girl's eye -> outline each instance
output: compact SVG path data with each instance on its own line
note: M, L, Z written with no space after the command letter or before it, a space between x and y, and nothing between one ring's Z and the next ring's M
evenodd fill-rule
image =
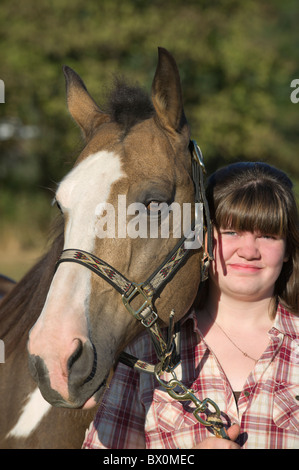
M237 232L229 230L223 230L225 231L221 231L221 235L226 235L233 236L237 235Z
M278 238L274 235L265 235L263 234L259 236L262 238L271 240L275 240Z

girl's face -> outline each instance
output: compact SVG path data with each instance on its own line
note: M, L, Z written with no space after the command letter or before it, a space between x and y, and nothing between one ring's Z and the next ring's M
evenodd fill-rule
M229 296L247 301L253 301L271 297L273 295L275 283L281 271L283 264L288 258L286 255L286 243L284 238L253 232L241 232L230 229L221 229L218 231L214 228L214 261L211 266L210 273L210 279L219 291Z

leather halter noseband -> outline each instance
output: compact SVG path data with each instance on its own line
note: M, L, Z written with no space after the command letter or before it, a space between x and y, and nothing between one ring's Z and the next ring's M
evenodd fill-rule
M56 269L62 262L74 262L85 266L108 282L121 294L124 305L130 314L139 321L150 333L158 357L162 364L161 367L163 371L171 367L175 367L179 361L179 356L175 346L173 312L170 317L170 322L167 339L165 340L157 323L158 315L154 309L153 298L170 279L184 262L190 251L185 245L187 237L183 237L177 244L159 267L149 277L145 282L138 284L129 280L106 262L94 255L79 249L67 249L63 251L56 265ZM202 203L205 217L205 227L206 237L203 237L203 255L201 267L201 282L207 279L207 274L210 261L213 259L212 230L208 206L204 191L204 179L203 174L205 170L201 152L195 141L191 140L189 147L192 159L192 174L195 190L195 202ZM130 366L150 373L154 372L153 366L138 360L123 352L120 357L121 361ZM141 304L139 308L133 308L132 303L138 295L141 299Z

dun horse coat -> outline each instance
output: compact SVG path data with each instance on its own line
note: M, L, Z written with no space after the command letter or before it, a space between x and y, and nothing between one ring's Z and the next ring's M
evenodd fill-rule
M154 203L194 203L194 188L191 171L191 159L188 147L190 139L189 128L184 114L181 85L177 67L172 55L160 47L158 63L152 86L151 99L139 88L118 83L105 110L101 110L90 95L80 77L69 67L64 68L66 80L68 109L83 133L85 146L74 167L57 187L56 200L62 213L61 220L51 249L2 301L0 312L0 337L5 343L5 364L0 364L0 448L75 448L81 446L85 430L92 419L106 386L108 376L115 366L121 350L140 333L143 326L125 310L120 294L103 279L84 267L74 263L63 263L56 267L61 251L74 248L87 251L104 260L128 278L138 283L143 282L165 259L177 242L171 232L169 238L133 238L127 237L99 238L97 229L107 203L117 208L118 195L125 196L127 205L136 202L142 203L146 209L145 218L151 212ZM162 325L167 325L170 310L175 307L176 321L185 315L195 299L200 281L201 249L192 250L184 263L155 299L155 307ZM29 364L33 380L29 373L27 349L29 353Z

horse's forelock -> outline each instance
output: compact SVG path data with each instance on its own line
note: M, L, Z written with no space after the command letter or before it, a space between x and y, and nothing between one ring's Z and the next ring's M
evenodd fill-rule
M122 78L116 77L114 82L114 86L110 92L107 99L107 103L105 111L110 115L112 121L115 122L121 126L126 134L133 126L152 117L155 111L151 99L145 90L138 85L131 85Z

